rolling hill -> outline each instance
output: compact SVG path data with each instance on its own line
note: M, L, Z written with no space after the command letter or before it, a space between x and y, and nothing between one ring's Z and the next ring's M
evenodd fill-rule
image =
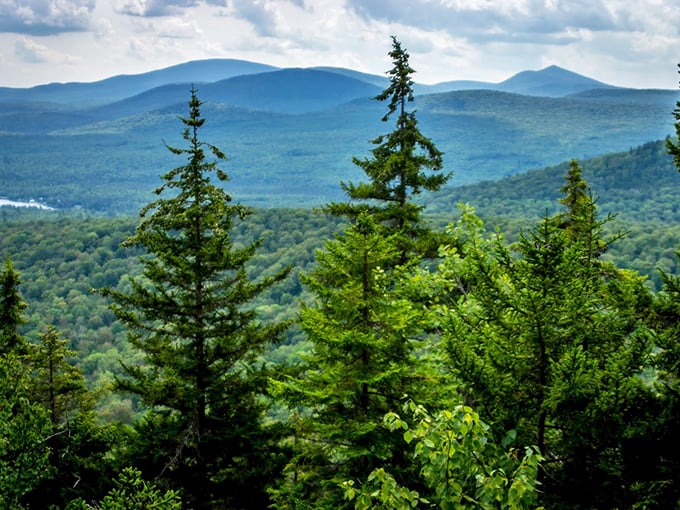
M68 104L87 107L117 101L143 92L153 88L175 83L210 83L237 76L260 73L276 70L274 66L233 59L207 59L205 60L193 61L161 69L134 75L119 75L95 82L85 83L52 83L29 88L14 88L0 87L0 103L37 102Z
M258 64L235 61L201 61L142 75L112 78L87 85L93 89L92 98L139 90L150 83L162 84L105 104L85 106L89 96L82 96L79 105L61 103L70 84L50 89L24 89L20 99L0 101L0 195L15 200L38 199L58 208L78 207L107 214L131 214L148 201L162 171L177 165L163 144L181 144L181 125L176 116L185 115L191 82L180 80L193 70L205 79L246 70L245 74L197 84L206 120L204 139L222 148L231 158L224 169L231 175L230 190L240 201L257 206L308 207L343 198L338 182L362 178L351 157L364 157L372 147L370 140L392 129L392 125L379 122L387 106L371 99L380 91L384 78L339 68L261 70ZM454 172L452 187L492 180L559 163L574 158L582 159L635 147L646 142L662 139L673 132L672 108L680 96L677 91L621 89L555 67L520 74L494 87L417 95L414 105L422 131L444 152L446 169Z
M658 222L680 224L680 207L674 198L680 185L680 175L667 151L665 141L660 140L644 144L626 151L611 153L578 161L583 169L583 175L597 200L598 208L602 215L614 214L624 221ZM547 211L551 215L561 208L557 200L570 164L565 162L557 165L499 179L450 188L428 197L427 207L429 212L439 215L448 213L452 204L463 202L473 204L480 214L488 218L539 218Z
M531 70L523 71L499 83L493 83L469 80L463 80L444 82L419 89L424 93L430 93L460 90L490 90L534 96L559 97L594 89L610 90L616 87L581 75L553 65L537 71Z

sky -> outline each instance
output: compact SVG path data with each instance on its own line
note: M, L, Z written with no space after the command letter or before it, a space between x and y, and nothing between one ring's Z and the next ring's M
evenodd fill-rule
M409 52L416 82L429 84L452 80L477 80L498 83L523 70L539 70L553 64L609 84L637 88L678 88L680 53L680 10L677 0L0 0L0 86L24 87L53 82L90 82L121 74L137 74L193 60L212 58L242 59L280 67L336 66L382 75L390 68L389 52L393 34Z

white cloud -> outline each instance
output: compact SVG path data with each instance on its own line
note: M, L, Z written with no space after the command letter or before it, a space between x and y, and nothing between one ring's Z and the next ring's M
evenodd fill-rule
M47 55L49 50L46 46L37 43L27 37L21 37L16 40L15 47L15 54L20 61L27 63L43 63L48 61Z
M183 10L198 6L198 0L117 0L115 4L114 8L118 13L127 15L145 17L153 17L175 15L180 14Z
M177 17L172 17L157 25L156 30L159 37L169 38L190 39L200 35L201 31L196 21L192 20L187 20Z
M95 0L1 0L0 5L0 32L9 32L21 34L46 35L64 32L85 31L90 26L91 16L95 6Z
M382 75L389 67L390 35L396 35L410 53L417 80L426 83L457 79L500 81L520 71L554 64L618 85L651 85L665 83L667 88L676 86L677 49L680 45L680 11L675 0L359 0L96 0L57 0L0 0L0 54L5 48L0 65L0 75L5 81L41 83L72 73L68 78L77 81L99 79L116 74L142 72L199 58L218 57L246 59L282 67L339 66ZM21 35L41 35L39 47L31 46ZM20 56L41 63L22 69ZM82 64L52 68L52 62L78 62Z

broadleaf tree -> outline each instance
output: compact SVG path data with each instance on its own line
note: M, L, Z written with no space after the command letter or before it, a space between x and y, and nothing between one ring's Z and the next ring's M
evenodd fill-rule
M508 445L515 439L513 430L500 445L495 444L490 436L490 429L470 407L462 405L433 414L409 400L403 408L407 421L394 411L385 415L385 425L390 431L402 433L405 442L410 445L420 466L421 487L420 492L398 483L390 473L390 466L374 470L363 485L359 486L351 479L343 484L346 498L355 502L355 510L428 508L459 509L471 508L516 510L536 508L537 496L536 481L540 459L533 448L525 448L523 453Z
M163 184L154 192L160 197L142 209L140 225L125 244L146 250L141 257L142 276L131 279L131 290L124 292L106 288L102 292L112 298L115 315L129 327L129 343L143 354L143 364L124 365L125 375L116 381L119 390L139 395L148 412L137 428L138 435L130 456L146 477L163 479L169 488L180 490L183 500L193 508L263 508L267 503L265 488L277 468L278 456L272 430L262 424L266 403L262 396L267 371L256 362L268 344L280 340L286 323L266 324L259 320L252 301L287 275L288 269L254 279L246 266L255 253L260 241L243 246L233 243L230 233L236 221L244 220L251 210L234 202L221 184L228 180L228 174L218 166L227 157L219 148L198 138L204 123L196 90L192 87L188 118L181 117L186 148L167 147L174 155L186 157L187 162L162 175Z

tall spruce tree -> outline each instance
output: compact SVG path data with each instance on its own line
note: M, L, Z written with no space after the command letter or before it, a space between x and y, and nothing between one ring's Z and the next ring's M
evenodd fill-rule
M654 496L650 498L659 508L671 508L680 506L680 455L674 445L680 432L680 276L660 271L664 289L657 297L654 316L657 333L656 341L660 350L655 359L658 372L658 387L661 398L661 404L657 411L658 420L654 425L653 435L642 455L641 469L655 474L648 479L655 490ZM668 152L673 158L676 169L680 172L680 140L673 141L669 139L667 143ZM677 137L680 139L680 100L673 112ZM680 248L676 252L676 257L680 260Z
M593 256L592 246L599 246L601 223L593 213L594 203L573 208L575 231L564 227L564 214L544 218L535 228L521 235L517 243L509 247L501 237L483 238L478 223L467 217L453 236L464 241L446 249L440 275L447 281L433 284L444 294L436 301L434 323L441 328L452 374L461 384L462 395L493 425L497 439L516 429L519 445L536 444L544 458L541 474L541 502L551 508L627 508L638 499L636 480L628 479L630 464L626 462L629 447L638 443L648 417L645 410L653 395L641 376L642 367L649 363L650 336L643 320L652 300L640 277ZM455 300L446 295L455 290Z
M673 157L674 162L676 167L680 172L680 101L676 102L676 107L672 114L676 120L675 126L676 132L676 140L674 141L670 139L666 140L668 151ZM678 64L679 69L680 71L680 64Z
M134 235L125 241L126 246L142 247L147 253L141 257L142 276L131 280L130 291L103 290L114 301L113 311L130 329L129 342L143 354L144 364L124 366L126 375L117 381L118 389L138 395L149 410L139 429L138 444L134 445L133 459L149 478L163 479L171 488L181 489L183 499L191 508L264 508L268 502L264 489L278 465L269 430L263 424L265 370L255 362L267 345L280 339L286 324L266 325L259 321L251 301L287 275L288 269L253 281L246 269L260 242L236 247L229 234L236 220L244 220L250 211L242 205L232 204L232 196L211 180L228 181L228 176L217 164L227 158L220 149L199 139L198 132L204 123L196 90L192 88L188 118L182 118L186 148L167 147L173 154L186 157L188 162L162 175L163 183L155 192L160 197L141 210L141 222Z
M353 161L364 170L370 182L340 184L350 199L350 203L331 203L324 208L330 214L349 217L351 225L317 254L319 266L303 279L316 298L315 304L302 308L300 320L303 331L312 344L312 352L300 367L300 376L280 385L279 389L294 410L298 410L295 455L288 467L289 479L276 493L277 508L341 508L350 506L338 484L349 479L365 480L374 467L390 463L398 477L413 468L399 440L382 427L383 414L398 407L406 394L420 402L425 392L419 362L414 355L420 336L417 308L399 292L400 273L434 252L436 240L421 218L422 207L411 200L422 191L437 191L449 177L439 172L443 165L442 156L434 144L419 131L415 114L406 107L414 98L409 55L393 36L391 56L394 66L389 72L391 84L375 99L389 102L383 122L397 116L395 130L373 140L372 158Z
M418 400L433 382L424 378L414 353L421 345L418 339L418 308L398 293L398 273L383 268L393 266L400 255L393 236L385 237L371 215L365 212L342 234L326 243L325 250L317 252L318 266L302 279L315 296L315 303L302 307L299 324L313 348L300 367L300 375L277 386L293 412L296 428L295 455L288 467L288 481L276 494L277 508L347 508L351 506L344 498L341 483L348 480L365 480L374 468L389 464L397 476L402 475L409 463L399 434L392 434L382 426L383 417L388 411L400 408L402 399L408 395Z
M2 271L0 273L0 354L6 354L10 353L21 354L25 352L26 348L26 341L20 334L19 329L21 325L25 323L23 314L27 306L22 297L19 290L19 286L21 282L19 273L15 270L10 258L5 261Z
M50 423L46 409L39 404L31 400L28 388L30 381L29 373L24 360L28 344L18 330L25 321L23 313L27 306L19 292L20 276L8 257L0 274L0 508L22 508L26 498L51 472L49 461L50 450L46 440L50 435Z
M412 74L416 71L409 65L409 55L396 38L392 36L392 49L389 53L394 67L387 72L390 79L389 86L374 99L388 102L388 112L380 119L384 122L396 115L395 129L387 134L379 136L371 141L375 146L371 151L372 157L362 159L354 157L353 162L364 171L370 181L357 184L341 182L341 186L351 201L347 203L330 203L325 209L332 214L356 218L361 211L368 211L391 233L398 233L402 263L411 254L432 254L437 247L431 233L425 226L421 217L423 206L413 203L413 196L425 191L438 191L447 181L450 175L441 173L443 166L442 154L431 140L423 135L419 129L415 111L407 108L414 99Z

